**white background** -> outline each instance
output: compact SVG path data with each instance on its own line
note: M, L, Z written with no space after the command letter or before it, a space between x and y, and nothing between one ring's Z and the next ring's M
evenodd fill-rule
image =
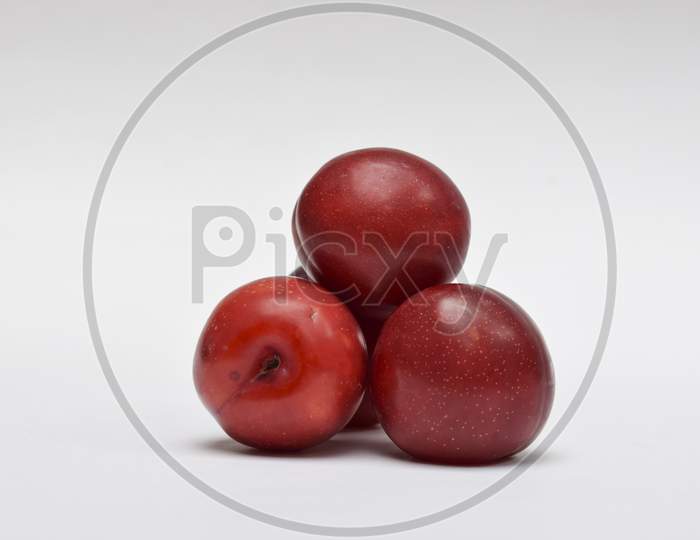
M472 212L473 238L465 274L476 277L492 234L510 235L488 282L522 304L539 323L551 350L559 385L549 430L569 402L590 359L602 312L605 258L601 223L590 181L562 127L533 91L499 62L461 40L416 23L368 15L332 15L279 24L242 38L204 60L173 85L148 113L125 148L106 192L95 241L95 297L105 344L120 382L140 417L172 454L213 486L247 504L287 518L327 525L373 525L417 517L460 501L504 474L513 463L469 469L416 464L401 457L381 432L345 434L299 457L275 458L253 454L226 440L196 399L189 374L195 339L212 305L229 290L275 269L265 233L288 233L289 214L298 191L326 158L361 146L388 145L410 150L440 165L462 189ZM182 58L217 35L255 17L295 5L282 2L153 5L13 4L1 4L0 240L5 252L0 325L3 517L0 532L9 538L187 537L212 533L281 539L301 535L258 524L212 502L177 477L141 441L118 408L102 376L87 333L81 290L81 249L89 201L104 158L126 118L154 84ZM697 350L693 302L698 298L697 202L698 38L691 34L700 10L689 2L658 7L626 2L519 7L516 3L403 2L468 27L510 53L542 81L566 109L586 139L606 185L618 237L619 289L613 330L601 370L584 405L547 455L505 491L459 517L400 537L505 537L584 538L597 535L688 538L698 531L690 515L697 488ZM192 304L190 296L190 210L196 204L233 204L246 210L258 226L255 255L241 267L206 272L204 304ZM267 216L274 205L285 212L279 223ZM207 232L208 246L216 247L215 229Z

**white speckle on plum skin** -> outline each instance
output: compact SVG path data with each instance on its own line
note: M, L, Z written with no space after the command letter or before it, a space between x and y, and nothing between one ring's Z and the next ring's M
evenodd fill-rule
M404 319L398 311L393 324L400 319L403 333L397 332L394 340L384 336L376 357L378 363L387 364L378 372L403 376L404 383L398 387L412 393L411 398L401 399L400 391L380 412L386 429L404 450L410 451L413 442L424 450L433 446L436 455L449 455L452 451L467 459L476 448L467 441L472 437L483 442L479 448L488 448L495 441L503 447L517 448L524 439L527 444L543 421L551 395L538 380L546 380L551 374L548 355L541 357L535 347L539 334L530 333L529 323L514 317L506 306L497 298L485 301L486 308L476 323L479 328L477 343L456 337L435 341L430 334L432 320L429 315L414 306L399 309L405 312ZM381 350L391 350L384 359ZM401 438L404 430L412 435ZM544 379L538 378L544 372Z

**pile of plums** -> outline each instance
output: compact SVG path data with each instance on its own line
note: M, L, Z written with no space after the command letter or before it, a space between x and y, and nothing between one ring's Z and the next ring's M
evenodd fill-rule
M327 162L305 186L293 211L292 233L302 266L291 275L260 279L234 290L217 305L201 333L194 361L194 382L202 401L228 435L243 444L267 450L300 450L323 442L345 427L370 427L379 422L395 445L420 460L468 464L499 460L520 451L534 440L548 417L553 397L553 373L548 350L536 325L516 302L488 287L451 283L464 263L470 239L470 215L465 200L451 179L433 164L414 155L394 149L374 148L349 152Z

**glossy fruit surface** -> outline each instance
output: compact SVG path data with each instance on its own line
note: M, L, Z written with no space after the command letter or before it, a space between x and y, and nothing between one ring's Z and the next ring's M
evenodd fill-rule
M363 394L366 375L366 347L360 329L351 313L335 296L309 281L293 277L264 278L241 287L224 298L215 309L206 324L197 346L194 363L194 380L200 398L229 436L244 444L262 449L297 450L317 444L329 438L343 427L355 412Z
M384 308L369 308L362 311L362 315L356 316L367 345L368 353L368 362L371 366L371 358L382 328L394 309ZM360 405L355 414L347 425L348 428L362 429L371 427L377 424L378 421L370 394L369 389L367 389Z
M371 308L364 310L362 316L356 318L364 337L368 353L368 360L370 359L383 325L393 310L392 308ZM356 429L362 429L374 426L378 422L370 396L367 390L363 397L359 407L346 427ZM302 267L298 267L289 275L309 280L309 276Z
M467 252L470 235L470 217L466 203L459 190L446 174L429 162L407 152L384 148L371 148L347 153L330 160L312 177L300 196L295 207L293 221L293 234L300 259L311 278L344 299L352 301L350 307L358 314L358 306L383 304L397 306L409 296L426 287L451 281L460 270Z
M549 354L541 334L529 316L513 301L491 289L477 286L446 284L422 290L424 304L413 298L399 307L384 326L372 359L371 392L381 424L391 439L403 450L421 460L449 463L484 463L507 457L523 449L534 440L547 419L553 401L554 379Z

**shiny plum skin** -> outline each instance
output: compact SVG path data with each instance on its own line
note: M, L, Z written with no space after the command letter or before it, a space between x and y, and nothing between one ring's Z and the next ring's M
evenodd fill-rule
M495 461L517 453L529 445L541 430L551 409L554 390L554 377L549 354L541 334L532 320L518 305L500 293L484 287L447 283L422 291L423 303L412 298L397 309L384 326L372 358L371 393L381 424L389 436L401 449L420 460L457 464L477 464ZM463 315L465 324L461 326L447 324Z
M371 356L382 327L385 321L387 320L393 309L389 308L364 309L363 315L357 318L367 346L368 356L368 360ZM349 422L346 427L354 429L365 429L376 425L378 421L368 391L366 391L358 409ZM289 275L309 280L309 276L302 267L298 267Z
M393 308L381 307L379 308L367 308L362 311L362 314L356 317L364 336L367 345L368 353L368 357L370 365L373 352L380 334L382 327L393 311ZM357 411L346 427L356 429L365 429L376 425L378 421L370 394L369 390L367 390Z
M248 284L227 295L215 309L203 329L194 358L194 381L201 400L229 436L245 445L268 450L299 450L323 442L345 426L358 407L364 391L367 359L366 346L359 327L349 310L332 294L311 282L293 277L264 278Z
M304 188L295 206L292 227L297 251L305 269L312 279L350 303L350 307L357 315L365 305L390 305L396 307L417 291L435 285L451 281L460 270L466 256L470 237L470 217L467 205L459 190L446 174L429 162L410 153L388 148L370 148L342 154L323 165Z

